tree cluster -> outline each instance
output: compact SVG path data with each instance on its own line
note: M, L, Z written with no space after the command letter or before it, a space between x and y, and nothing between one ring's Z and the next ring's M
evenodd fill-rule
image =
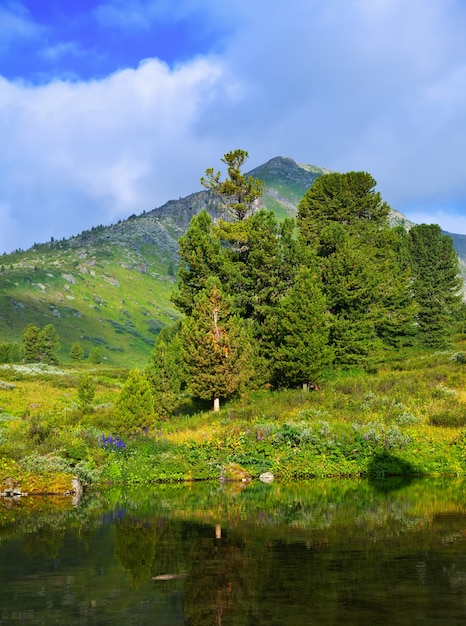
M23 360L26 362L35 362L58 365L58 358L57 354L60 346L60 340L57 332L53 324L48 324L41 329L37 325L30 324L22 331L22 348Z
M390 209L375 190L376 181L367 172L333 173L320 177L305 194L299 205L297 218L279 222L271 211L253 211L253 203L263 188L261 183L241 174L240 168L248 154L243 151L233 151L224 157L231 178L221 183L220 173L208 168L202 183L229 205L233 221L214 222L206 210L193 217L186 233L179 241L180 264L177 289L172 299L184 317L178 327L160 334L148 371L152 386L168 412L183 386L192 396L212 400L216 409L221 400L248 386L294 387L316 385L325 367L368 366L388 351L416 343L436 347L444 346L451 335L453 315L461 303L458 261L451 238L443 234L437 225L417 225L408 232L401 227L391 228L388 220Z

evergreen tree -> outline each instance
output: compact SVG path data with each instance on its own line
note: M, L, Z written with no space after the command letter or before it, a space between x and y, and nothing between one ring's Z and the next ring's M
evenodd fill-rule
M461 305L461 293L462 281L459 275L458 258L453 246L453 242L450 236L442 234L441 228L434 224L430 225L422 224L411 228L409 232L408 245L413 276L412 291L419 308L417 315L417 320L420 342L424 345L432 347L444 347L453 331L453 315Z
M327 256L321 259L323 289L331 316L330 323L330 343L333 347L335 362L339 364L360 364L368 361L369 357L375 355L380 343L377 336L374 317L371 313L378 282L380 278L369 256L366 247L358 246L349 235Z
M146 370L146 374L151 386L156 412L162 417L168 417L177 406L184 381L182 362L182 345L180 332L181 328L179 322L175 325L164 327L157 337L150 361Z
M58 358L57 353L60 346L60 339L55 327L53 324L48 324L38 333L38 343L39 361L48 364L58 364Z
M345 174L335 173L327 174L317 179L304 195L298 206L298 222L302 234L308 243L317 244L322 229L334 222L343 225L346 229L358 232L362 227L367 231L367 225L379 226L388 224L389 206L383 202L379 193L375 191L376 182L371 175L365 172L350 172Z
M84 355L84 351L82 345L77 341L75 341L71 346L69 354L72 360L72 361L77 362L81 361Z
M362 172L351 172L347 174L330 174L319 178L306 193L299 206L298 220L301 236L309 251L310 257L314 256L322 281L322 287L331 316L330 343L334 350L335 362L341 364L362 364L375 357L384 344L396 345L412 332L414 310L409 290L409 273L404 267L396 250L397 238L391 231L388 221L389 208L374 190L375 182L369 174Z
M306 388L309 384L316 384L324 367L330 363L332 355L328 344L329 332L326 309L326 301L313 272L309 268L303 267L298 270L295 283L282 300L276 311L278 334L278 343L275 353L275 374L278 383L290 387L302 386Z
M10 344L8 343L4 343L0 344L0 363L10 363Z
M28 324L22 333L22 348L23 360L26 362L39 362L39 338L40 328L37 326L32 324Z
M223 257L220 243L214 232L214 224L209 214L204 210L191 219L188 230L178 241L179 247L180 265L178 275L178 288L172 295L172 301L179 310L187 315L191 314L195 296L204 288L207 281L211 276L221 276Z
M10 344L10 357L9 362L12 363L18 363L20 362L22 357L21 348L18 343L14 342Z
M251 212L254 204L263 194L265 184L261 181L252 177L242 173L241 169L248 157L248 151L238 149L225 154L221 161L228 166L228 176L224 181L220 181L221 175L220 171L215 172L213 167L206 170L206 177L201 177L201 184L206 188L212 191L219 199L228 212L239 220L243 220L247 214Z
M94 346L90 351L88 357L88 361L93 364L101 364L103 358L101 349L98 346Z
M124 384L115 404L115 412L114 423L120 434L132 435L136 435L148 430L154 424L154 402L149 382L146 376L137 369L133 369L129 373L128 377Z
M233 309L246 319L252 319L260 324L266 318L269 308L275 306L287 289L291 286L298 258L294 233L294 220L288 219L279 224L272 211L261 210L238 224L221 223L217 229L225 254L224 272L225 276L223 283L228 293L233 299Z
M188 390L195 397L213 401L215 410L219 410L220 398L227 398L240 389L252 376L252 351L251 342L243 322L238 316L230 315L219 281L214 278L208 281L205 289L196 296L195 303L191 316L183 320L182 329L183 358L186 371Z

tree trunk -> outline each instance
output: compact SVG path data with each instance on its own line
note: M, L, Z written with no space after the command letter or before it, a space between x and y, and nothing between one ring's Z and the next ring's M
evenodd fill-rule
M214 397L214 412L218 412L220 409L220 400L217 396L215 399Z

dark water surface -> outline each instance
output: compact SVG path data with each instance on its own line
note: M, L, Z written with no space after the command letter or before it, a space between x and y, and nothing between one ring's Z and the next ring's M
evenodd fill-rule
M25 498L19 501L0 500L0 624L87 625L215 626L238 625L290 626L319 625L401 625L444 626L466 624L466 483L449 479L426 479L406 485L396 482L373 483L349 480L264 485L256 482L244 487L211 483L148 487L136 490L110 490L87 496L75 508L68 499Z

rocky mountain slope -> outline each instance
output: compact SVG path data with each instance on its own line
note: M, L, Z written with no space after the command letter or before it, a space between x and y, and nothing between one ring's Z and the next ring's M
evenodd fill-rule
M205 208L216 219L222 217L221 208L208 191L200 191L178 200L172 200L158 208L109 226L98 226L69 239L37 245L25 252L18 252L0 257L0 342L20 341L21 332L29 322L41 327L49 323L54 323L61 338L61 356L65 361L73 341L80 341L86 353L94 346L99 346L106 360L112 364L130 366L145 366L157 334L163 325L176 319L178 315L170 300L177 269L177 241L187 228L191 218ZM266 185L261 205L274 211L278 217L295 214L299 200L316 179L328 171L319 167L297 164L292 159L277 157L250 172L253 176L265 181ZM466 236L452 235L459 253L466 258ZM403 215L394 211L391 222L411 225Z

